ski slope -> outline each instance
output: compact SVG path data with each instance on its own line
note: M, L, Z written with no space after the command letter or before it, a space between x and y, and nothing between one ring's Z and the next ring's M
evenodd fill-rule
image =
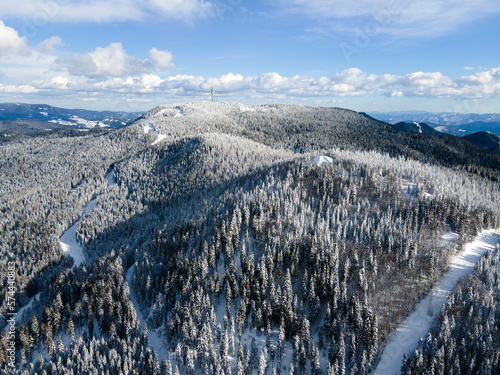
M85 262L85 258L84 251L83 247L79 244L76 238L76 232L82 218L89 212L97 205L97 198L87 203L87 204L83 209L79 219L69 228L64 232L60 238L60 244L64 254L66 254L73 258L74 262L74 267L78 267ZM104 177L107 182L108 186L112 186L115 182L114 175L114 170L112 170Z
M442 306L447 300L450 293L460 278L473 272L475 264L483 254L490 250L494 250L496 245L500 240L500 230L487 230L480 233L475 240L465 245L462 252L453 256L450 262L450 269L436 285L428 296L418 303L414 311L404 320L390 337L384 349L379 364L374 373L376 375L389 375L400 374L400 370L405 353L411 355L416 348L421 337L424 339L429 331L434 320L441 310Z

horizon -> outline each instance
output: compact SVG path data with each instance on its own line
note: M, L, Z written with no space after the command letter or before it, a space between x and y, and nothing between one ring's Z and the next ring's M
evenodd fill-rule
M215 103L233 103L248 106L273 105L292 105L307 106L319 108L339 108L356 112L370 114L409 114L413 113L442 114L473 115L500 115L500 110L497 112L487 112L483 113L475 112L465 112L431 111L418 109L385 111L372 111L356 110L351 108L340 106L324 106L312 105L289 102L282 102L262 103L248 104L236 101L215 101ZM158 104L144 110L133 111L121 110L98 109L94 109L90 107L63 107L56 105L43 102L0 102L0 105L6 104L27 105L31 105L50 106L56 108L71 110L98 111L99 112L116 112L139 113L145 113L159 106L170 106L181 105L191 103L210 103L210 100L200 100L196 101L191 101L177 102Z
M361 4L342 0L333 4L326 0L274 0L270 2L237 0L175 0L168 2L157 0L113 0L105 1L27 0L22 3L5 3L0 10L0 102L46 103L56 107L135 112L145 111L158 105L209 99L212 85L219 101L234 101L250 105L264 103L290 103L326 107L341 107L363 112L419 111L486 114L497 112L500 104L500 56L494 47L500 27L500 4L492 0L481 0L480 4L459 1L401 0L363 0Z

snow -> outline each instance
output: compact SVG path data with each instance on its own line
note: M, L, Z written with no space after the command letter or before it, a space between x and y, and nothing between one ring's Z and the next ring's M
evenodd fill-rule
M62 248L64 253L72 257L74 261L74 266L79 267L85 260L83 248L76 240L76 231L79 224L81 220L79 220L74 224L67 230L63 234L60 239L60 244Z
M150 132L155 132L155 129L152 123L148 123L150 124L146 124L143 128L143 130L144 134L148 134Z
M417 183L404 179L402 180L401 181L401 186L402 190L406 193L406 197L407 199L411 197L412 196L416 195L418 191L418 187Z
M68 229L63 233L60 239L60 244L64 254L67 254L73 258L75 267L79 267L85 260L84 249L78 242L76 238L76 232L82 218L97 206L97 198L87 203L87 204L83 209L79 219ZM112 186L115 182L114 177L114 170L112 170L105 176L108 186ZM72 192L76 192L75 188L70 191ZM82 183L81 181L79 185Z
M500 240L500 229L496 230L487 230L480 233L475 240L465 245L462 252L453 256L450 262L450 269L443 277L427 297L417 304L414 311L404 320L390 337L383 351L380 362L374 374L385 375L399 374L405 352L411 354L416 349L419 339L426 337L434 320L441 310L442 306L447 300L450 293L460 278L472 272L476 263L484 253L490 250L494 250L496 245ZM442 241L453 240L453 233L443 236Z
M115 175L114 170L112 170L105 176L105 180L107 181L108 186L111 186L115 184Z
M41 111L40 114L44 116L48 117L48 113L43 111Z
M414 122L414 125L416 125L419 131L419 133L422 133L422 129L420 124L418 122Z
M180 108L166 108L161 110L154 116L156 117L160 116L166 113L173 112L175 112L174 117L176 117L185 116L184 111Z
M136 311L140 326L143 331L144 325L146 320L140 309L136 294L135 293L132 286L132 280L135 268L135 263L127 270L125 278L130 290L130 299ZM148 342L155 352L159 360L165 359L169 358L167 351L163 344L162 340L154 330L148 328Z
M330 157L322 155L323 156L318 156L313 159L313 162L319 167L321 167L327 165L332 165L333 163L333 159Z
M75 124L82 125L87 128L102 127L107 127L109 126L99 121L86 120L75 115L74 115L70 117L70 121L71 120L77 123Z
M40 294L41 293L38 293L30 299L28 303L24 306L19 309L16 314L16 321L19 321L22 316L26 310L30 309L34 300L38 301ZM8 321L7 325L3 328L6 333L9 331L11 324L12 323ZM13 316L7 316L6 320L7 319L9 319Z
M143 130L144 134L153 133L157 134L157 139L151 145L155 145L159 143L167 138L167 135L161 134L156 132L156 129L152 123L151 123L144 125ZM175 116L182 116L184 115L181 109L175 109L178 112ZM157 116L164 112L169 111L173 111L174 109L164 109L157 114L155 115Z
M155 145L159 143L167 138L167 135L162 134L158 134L158 138L151 144L154 145Z
M255 108L243 105L241 107L240 105L240 110L242 113L247 112L255 112L256 110Z

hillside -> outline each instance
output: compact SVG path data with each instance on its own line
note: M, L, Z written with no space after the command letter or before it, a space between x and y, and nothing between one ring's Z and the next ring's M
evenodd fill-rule
M55 107L43 104L5 103L0 103L0 121L8 122L22 120L28 120L38 122L45 122L52 123L55 128L61 125L83 129L94 128L119 127L130 123L139 117L140 113L111 111L92 111L80 109L68 109Z
M479 133L474 133L463 137L472 143L473 143L485 149L493 151L500 152L500 137L497 136L488 132L477 132Z
M461 137L467 135L482 131L488 131L500 137L500 114L494 113L484 114L480 114L448 112L435 113L420 111L401 111L399 112L390 112L386 113L378 112L370 112L370 115L379 120L392 124L396 124L400 122L411 122L426 123L435 128L437 131Z
M424 134L431 134L435 135L440 134L442 133L436 130L432 127L427 124L414 122L412 123L400 122L398 123L392 125L392 126L397 129L410 132Z
M293 105L246 106L238 103L188 103L156 107L125 127L101 132L25 137L0 144L0 268L4 277L9 270L16 286L11 296L7 277L1 278L0 314L26 307L16 318L16 372L25 374L62 373L216 374L290 374L367 374L376 368L388 337L447 271L451 257L483 230L500 228L500 155L480 148L456 137L403 132L368 116L340 108L318 108ZM0 368L7 369L10 362L7 334L0 344Z

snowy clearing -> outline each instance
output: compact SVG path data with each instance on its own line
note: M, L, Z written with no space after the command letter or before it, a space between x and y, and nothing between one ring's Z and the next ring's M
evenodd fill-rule
M327 156L322 155L314 158L313 161L318 167L321 167L327 165L333 165L333 160L332 158Z
M167 135L162 134L158 134L158 138L151 144L154 145L155 145L159 143L167 138Z
M155 132L155 128L154 128L153 124L149 123L150 124L146 124L143 128L144 135L145 134L146 134L150 132Z
M115 181L115 175L114 170L112 170L105 176L105 180L107 181L108 186L110 186L114 185Z
M489 250L494 250L496 245L500 240L500 229L498 230L487 230L480 233L475 240L465 245L464 249L461 253L454 255L450 261L450 269L433 289L431 293L416 306L414 312L411 313L390 336L382 354L380 362L374 374L379 375L388 375L399 374L403 359L405 353L411 354L416 348L421 337L424 339L429 331L434 320L441 310L443 304L446 303L448 296L460 278L469 274L473 271L475 264L480 258L484 254Z
M79 224L81 220L79 220L74 224L67 230L63 234L60 239L60 244L62 248L64 253L72 257L74 261L74 267L79 267L84 261L85 263L85 258L83 248L76 240L76 231Z
M141 330L144 330L144 325L146 320L141 311L139 305L137 298L132 286L132 280L135 268L135 263L127 270L125 278L128 285L130 294L129 293L130 298L135 310L140 324ZM164 347L161 339L155 331L148 329L148 340L149 344L155 352L159 360L165 359L169 358L167 351Z
M173 117L176 117L185 116L184 111L180 108L166 108L159 111L159 112L154 115L154 117L158 117L163 115L166 114L173 114Z

